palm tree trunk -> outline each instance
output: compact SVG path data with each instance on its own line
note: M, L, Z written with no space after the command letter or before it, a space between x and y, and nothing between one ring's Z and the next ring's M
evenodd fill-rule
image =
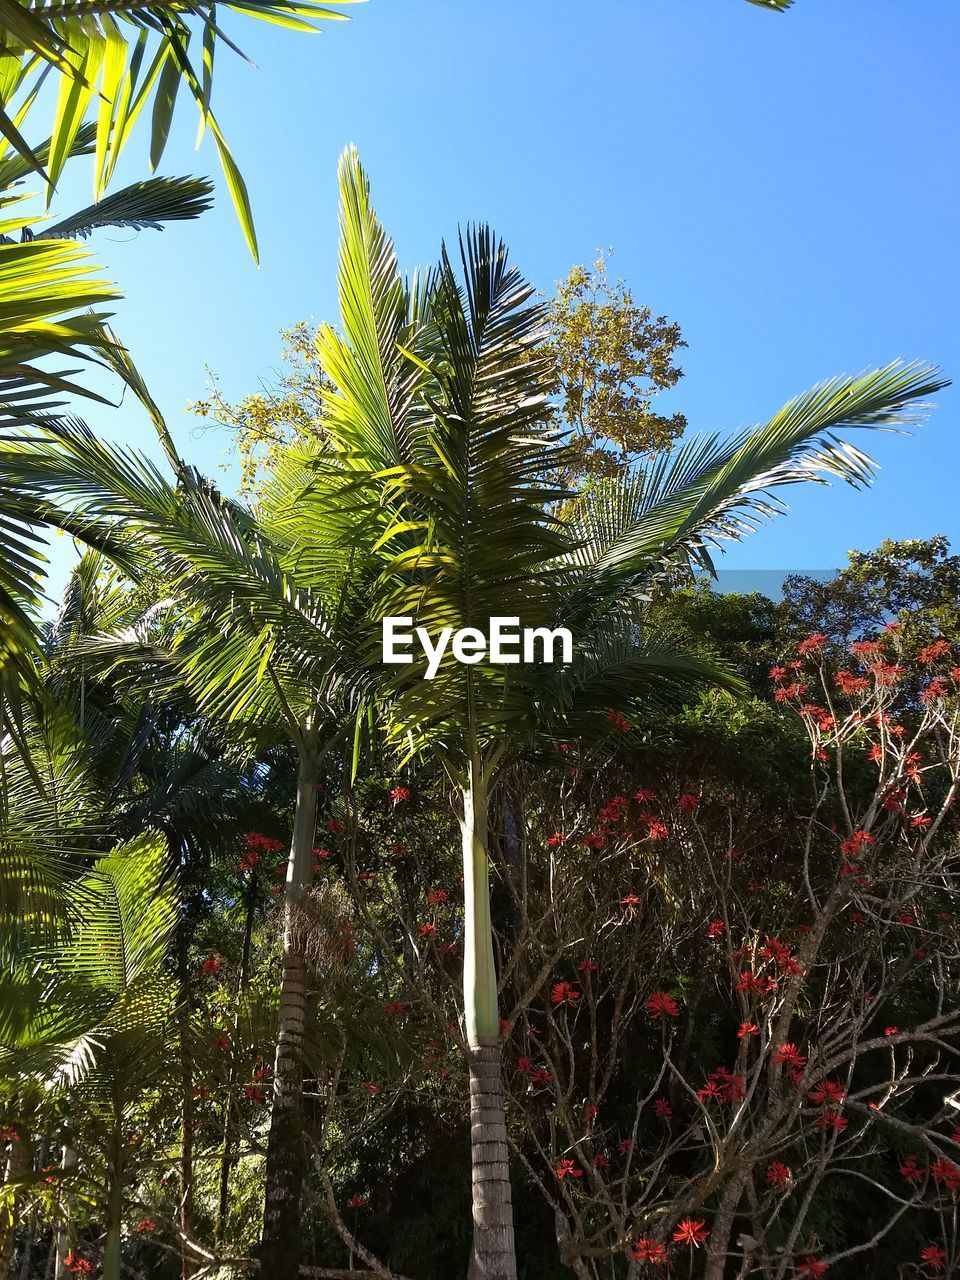
M102 1266L102 1280L120 1280L122 1227L124 1194L124 1147L122 1125L123 1110L116 1098L114 1104L114 1119L111 1137L111 1151L109 1163L109 1181L107 1189L106 1222L106 1236Z
M191 1280L195 1269L186 1242L193 1234L193 1147L192 1058L190 1040L190 1022L188 954L188 917L185 913L179 923L177 937L177 961L180 996L177 1015L180 1065L180 1120L181 1134L179 1223L181 1234L181 1280Z
M497 986L490 915L487 796L479 762L472 762L468 784L464 789L462 831L465 909L464 934L464 1003L470 1083L472 1190L474 1234L470 1275L477 1280L516 1280L517 1275L502 1074Z
M215 1234L215 1240L218 1248L222 1243L226 1232L229 1210L229 1184L234 1162L234 1148L236 1137L236 1119L234 1103L235 1075L235 1058L231 1055L228 1073L223 1125L223 1139L219 1180L219 1195ZM235 1009L232 1042L236 1043L242 1007L248 986L252 946L252 937L259 880L257 870L253 869L248 880L243 943Z
M293 836L288 864L284 903L283 969L281 980L279 1021L274 1073L272 1111L267 1153L264 1216L260 1253L262 1280L296 1280L299 1272L301 1247L300 1207L305 1165L305 1153L302 1131L302 1047L304 1031L306 988L306 969L302 933L296 914L311 874L319 767L313 754L303 751L299 771Z

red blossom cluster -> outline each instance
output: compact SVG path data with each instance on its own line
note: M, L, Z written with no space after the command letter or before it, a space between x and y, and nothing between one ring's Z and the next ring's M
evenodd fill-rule
M675 999L667 992L660 990L653 992L644 1004L650 1018L679 1017L679 1009Z
M708 1075L707 1083L697 1091L697 1096L702 1102L715 1101L723 1103L733 1103L741 1100L746 1097L745 1082L744 1077L732 1073L720 1065Z
M259 865L263 855L275 853L282 851L284 847L282 842L274 838L266 836L260 833L251 831L244 836L244 850L241 856L239 867L240 874L243 875L256 869Z
M621 732L629 732L632 728L631 722L619 711L615 709L609 709L606 713L606 720L616 729Z

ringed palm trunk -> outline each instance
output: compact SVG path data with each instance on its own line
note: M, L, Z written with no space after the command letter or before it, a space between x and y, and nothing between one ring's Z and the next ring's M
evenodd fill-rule
M115 1097L113 1122L111 1132L111 1147L109 1165L109 1182L107 1190L106 1215L106 1235L102 1265L102 1280L120 1280L121 1268L122 1229L124 1202L124 1166L123 1109L119 1097Z
M260 1256L262 1280L295 1280L299 1273L301 1246L300 1208L305 1166L305 1153L302 1130L302 1049L304 1033L306 990L306 967L302 936L296 913L310 878L319 768L314 756L304 751L300 763L293 834L284 894L283 954L278 1031L274 1071L272 1111L267 1151L264 1214Z
M464 1002L470 1087L472 1190L474 1236L470 1280L516 1280L517 1275L502 1072L497 985L490 917L487 794L478 761L471 764L469 781L463 792L462 834L465 906L464 937Z

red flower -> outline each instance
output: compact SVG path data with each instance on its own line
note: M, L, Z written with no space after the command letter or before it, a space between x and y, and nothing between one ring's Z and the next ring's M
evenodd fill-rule
M826 1080L817 1085L809 1096L810 1100L819 1105L830 1103L841 1103L845 1095L843 1087L838 1082Z
M933 1271L938 1273L944 1271L947 1255L945 1251L935 1244L930 1244L922 1249L920 1255L921 1263L925 1265L930 1266Z
M409 800L411 792L406 786L397 786L391 790L390 795L391 802L394 806L405 801Z
M581 992L571 984L566 982L557 982L552 989L550 998L552 1003L557 1005L562 1004L575 1004L580 997Z
M438 888L429 892L427 896L427 903L431 905L446 903L448 899L447 891L442 888Z
M669 835L669 828L661 821L654 819L648 819L646 822L648 838L652 840L659 840L666 839Z
M797 1274L811 1278L811 1280L817 1280L827 1274L830 1266L813 1256L808 1256L797 1265Z
M710 921L707 927L706 934L707 938L713 938L722 937L726 931L726 923L720 918Z
M625 797L618 795L613 797L599 810L598 817L602 822L610 824L619 823L625 815L627 804Z
M93 1267L92 1262L79 1256L71 1249L64 1258L64 1265L71 1273L79 1275L88 1275L92 1273Z
M545 1068L541 1067L530 1071L529 1076L531 1083L536 1084L549 1084L552 1080L552 1074Z
M583 973L596 972L598 967L595 961L589 957L578 962L577 967L578 971Z
M679 1016L679 1009L674 998L664 991L655 991L644 1004L650 1017L655 1018L671 1017L675 1018Z
M608 1169L610 1162L606 1155L600 1153L591 1158L591 1165L598 1170Z
M620 905L633 906L640 903L640 897L634 894L628 894L620 899Z
M20 1134L15 1128L4 1128L0 1130L0 1140L10 1142L15 1142L20 1141Z
M898 1026L892 1025L886 1027L884 1031L884 1036L890 1037L898 1035L900 1030Z
M622 1138L619 1144L619 1150L621 1155L626 1155L632 1151L634 1147L634 1141L630 1138Z
M910 826L915 829L928 829L932 824L932 819L926 815L916 815L911 820Z
M777 989L777 981L769 976L764 977L754 974L752 970L746 969L739 974L735 990L761 995L766 995Z
M138 1233L147 1232L153 1232L156 1228L155 1223L148 1219L144 1219L134 1227L134 1231Z
M673 1233L673 1239L678 1243L686 1244L691 1247L698 1246L706 1240L710 1233L709 1229L705 1228L704 1220L695 1221L687 1217L679 1222Z
M387 1017L398 1017L403 1016L406 1012L406 1006L403 1002L395 1001L385 1005L385 1013Z
M559 832L555 832L546 842L548 848L555 849L565 842L565 836Z
M849 695L863 691L869 687L869 680L865 677L856 675L852 672L844 670L837 673L833 680L840 691Z
M332 818L327 822L326 827L327 832L333 834L338 834L344 832L344 826L342 822L336 818Z
M906 1184L911 1185L924 1181L926 1175L925 1170L917 1166L917 1157L912 1154L906 1157L904 1164L899 1167L899 1173Z
M631 1260L642 1261L654 1266L664 1265L667 1261L667 1253L664 1245L648 1237L642 1237L632 1245L630 1253Z
M798 653L802 654L806 654L814 652L822 648L827 641L827 636L821 633L817 633L807 637L798 644L797 649Z
M211 1043L211 1047L218 1051L224 1052L230 1048L230 1042L229 1037L225 1034L221 1033L215 1037Z
M247 1085L243 1091L243 1099L261 1104L266 1101L266 1091L262 1086L256 1085Z
M355 1195L346 1202L346 1208L357 1210L366 1207L366 1202L363 1196Z
M773 1056L772 1061L774 1065L788 1064L800 1070L806 1065L806 1056L800 1053L794 1044L788 1042L779 1046Z
M422 940L437 934L437 925L431 922L427 922L420 926L418 930L418 938Z
M392 855L397 856L401 855L406 852L406 846L404 842L400 841L392 844L390 851Z
M655 798L655 794L652 790L646 789L638 789L634 794L634 798L638 803L643 804L651 803Z
M672 1116L672 1108L666 1098L659 1097L655 1100L653 1106L654 1112L657 1118L664 1121L669 1120Z
M562 1159L558 1167L554 1169L555 1176L562 1181L565 1177L582 1178L582 1170L578 1169L573 1159Z
M827 1109L823 1113L817 1123L816 1127L825 1131L830 1128L836 1132L842 1132L848 1125L848 1120L833 1109Z
M680 812L691 812L695 811L698 805L698 798L692 794L688 793L684 793L679 797L678 807Z
M924 664L928 664L939 658L944 656L950 652L950 645L945 639L941 638L925 648L922 648L918 654L918 661Z
M632 724L617 710L613 709L609 709L606 713L606 720L621 732L627 732L632 728Z
M738 1031L738 1038L742 1039L759 1034L759 1027L754 1023L747 1021L743 1021Z
M210 976L217 974L221 966L221 958L216 954L210 954L205 957L200 966L201 975Z
M937 676L930 681L920 695L920 700L924 702L929 702L946 697L948 690L948 683L946 678L942 676Z
M781 1186L788 1182L792 1176L790 1168L781 1162L775 1161L767 1168L766 1175L766 1179L769 1184L774 1187Z
M374 1082L366 1082L363 1087L367 1090L372 1097L380 1092L380 1087Z
M960 1168L956 1164L944 1157L940 1157L935 1163L930 1166L930 1172L937 1184L944 1183L951 1192L957 1191L960 1187Z

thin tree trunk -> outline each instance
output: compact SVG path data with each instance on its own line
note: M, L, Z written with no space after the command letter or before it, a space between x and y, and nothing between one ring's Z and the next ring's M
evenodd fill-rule
M107 1208L106 1237L102 1267L102 1280L120 1280L122 1223L123 1209L124 1150L122 1124L122 1109L115 1099L115 1111L111 1145L111 1153L107 1194Z
M6 1224L0 1239L0 1280L5 1280L11 1274L14 1254L16 1229L22 1198L21 1190L5 1187L5 1197L10 1213L5 1216ZM4 1174L4 1184L13 1183L25 1178L30 1170L24 1143L20 1137L12 1138ZM35 1231L35 1215L31 1215L29 1232L25 1246L25 1251L32 1251L33 1236Z
M61 1216L56 1226L57 1254L55 1266L55 1280L67 1280L68 1274L66 1259L70 1247L69 1230L70 1223L69 1219L72 1206L72 1197L62 1192L61 1207ZM70 1144L70 1131L68 1126L62 1150L61 1166L64 1174L76 1168L78 1161L77 1154Z
M726 1269L727 1255L735 1217L749 1174L749 1170L732 1174L721 1198L720 1204L712 1226L711 1238L707 1250L707 1258L704 1276L706 1280L723 1280Z
M224 1111L223 1138L219 1184L219 1197L215 1236L216 1243L219 1248L225 1236L229 1211L229 1184L234 1162L234 1146L236 1138L236 1122L234 1096L235 1078L235 1057L231 1054ZM243 944L238 982L236 1009L233 1024L232 1044L236 1042L242 1007L248 985L252 950L252 936L259 879L257 870L253 868L248 881Z
M193 1234L193 1147L192 1062L190 1038L190 1019L188 957L188 918L185 914L179 925L177 940L177 958L180 998L177 1016L180 1059L181 1156L180 1161L180 1196L179 1213L181 1236L181 1280L192 1280L195 1268L185 1243Z
M302 1063L306 991L306 968L298 906L310 881L319 771L315 755L304 749L299 770L294 827L285 887L283 953L278 1034L275 1060L272 1111L267 1153L264 1216L260 1253L261 1280L297 1280L301 1250L300 1207L305 1164L302 1093L303 1072Z
M462 831L465 906L464 967L464 1002L470 1087L473 1222L474 1228L471 1280L516 1280L517 1274L502 1073L497 988L490 913L487 797L479 763L474 759L468 784L464 789Z

